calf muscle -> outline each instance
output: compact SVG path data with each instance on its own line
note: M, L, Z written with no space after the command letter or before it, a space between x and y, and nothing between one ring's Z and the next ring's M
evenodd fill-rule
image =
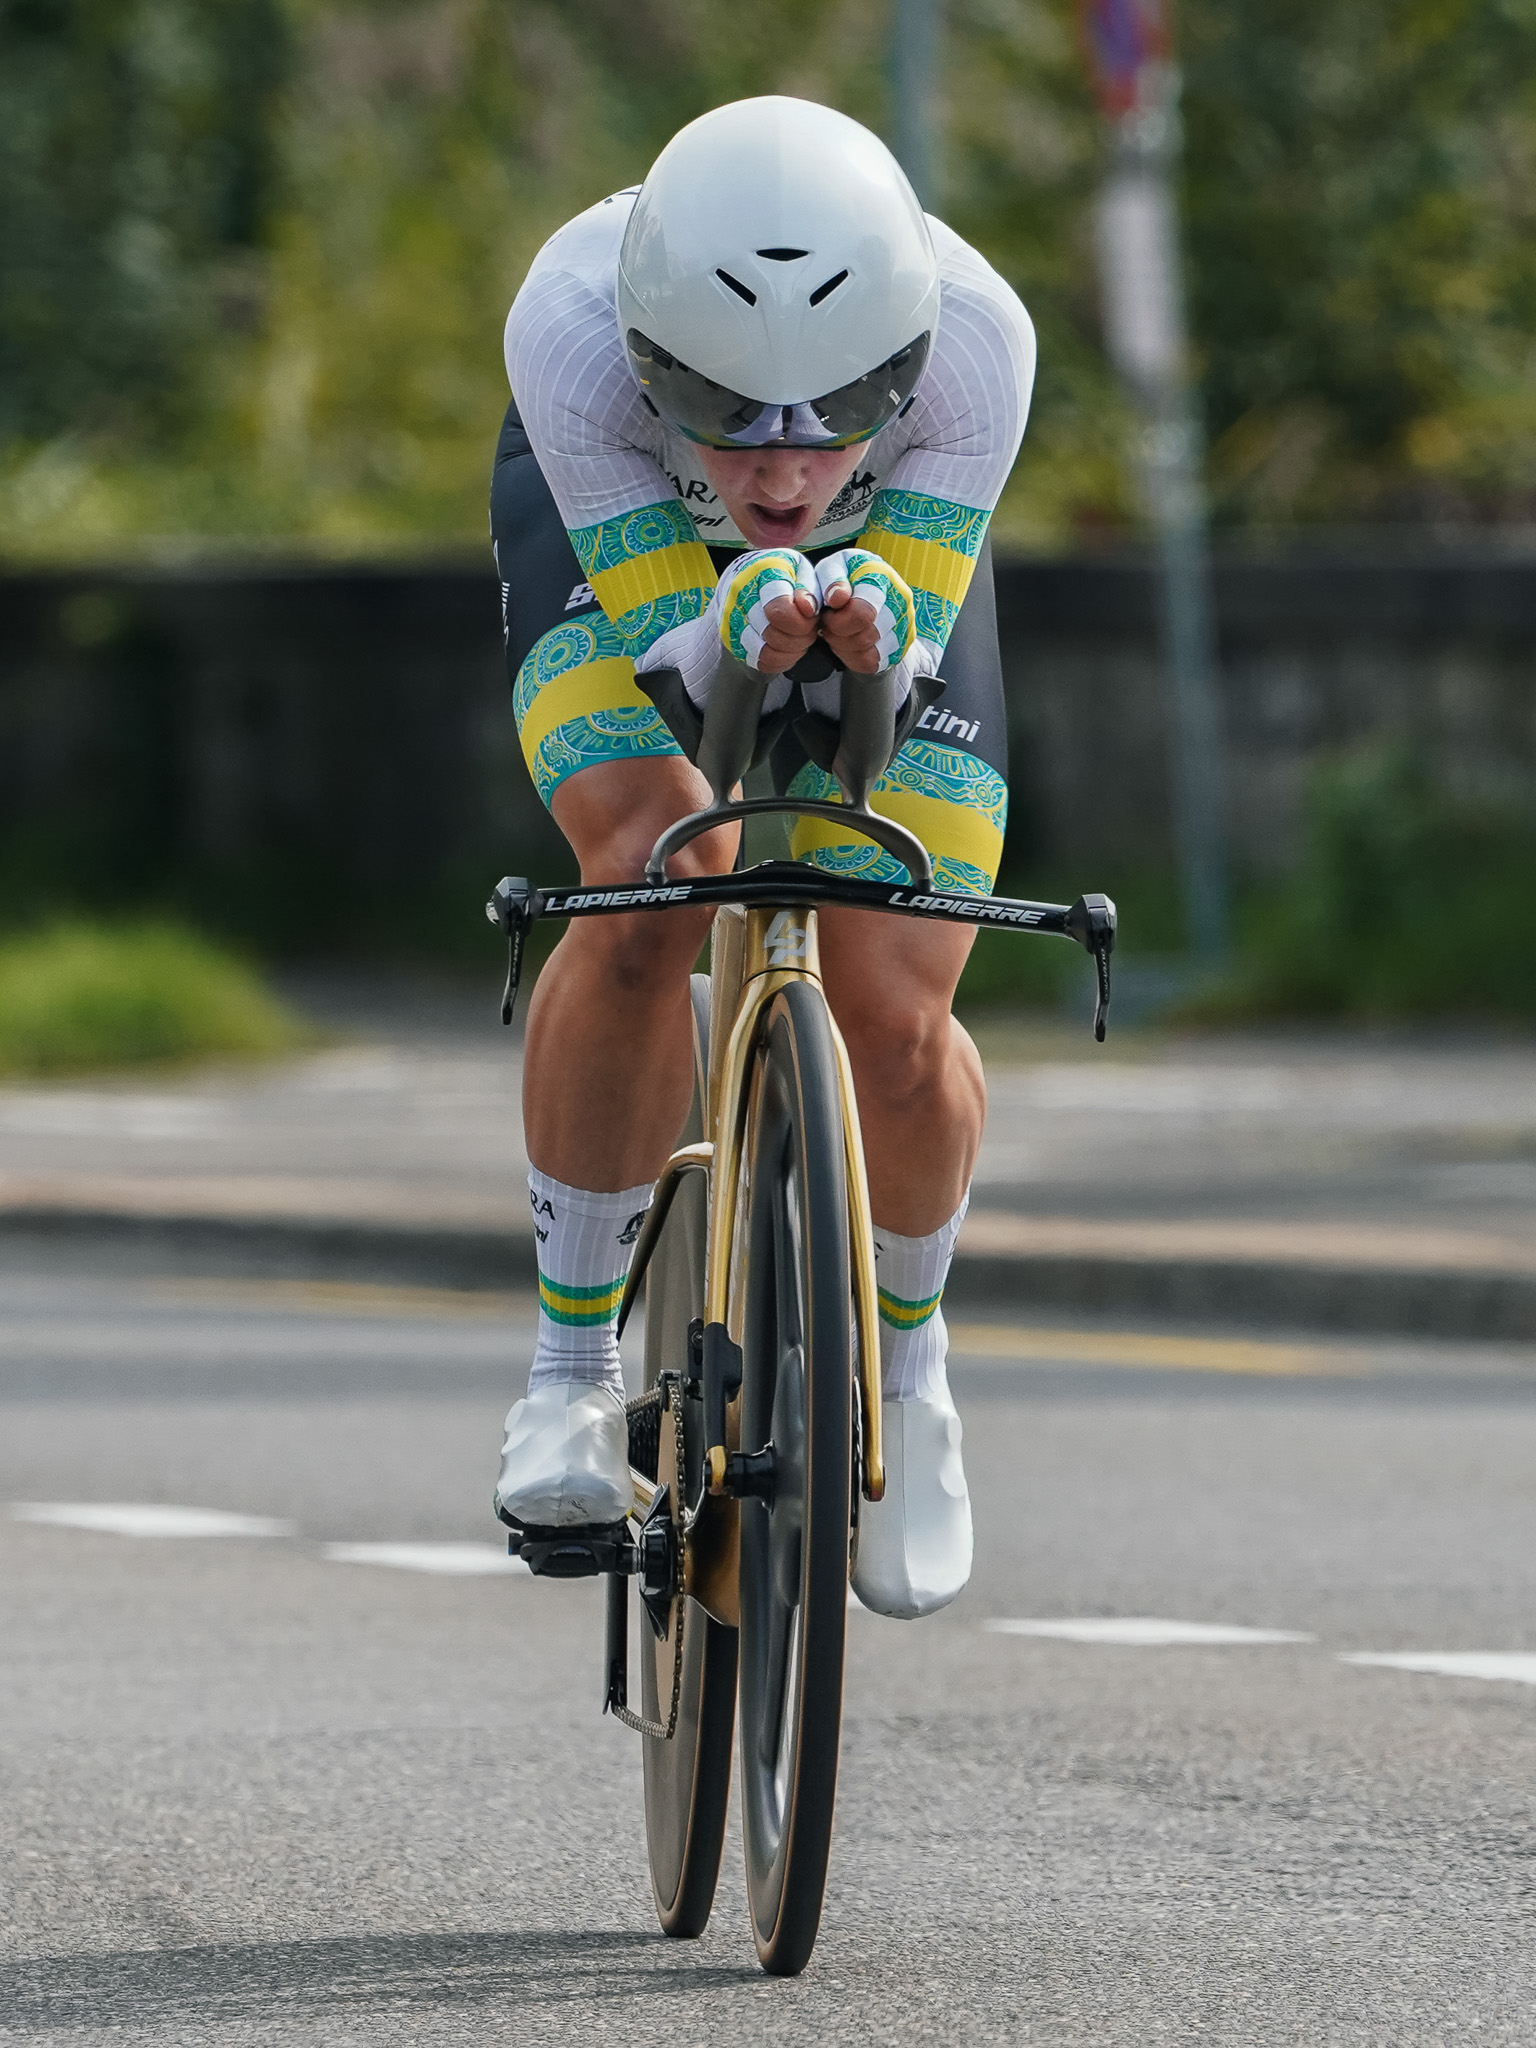
M529 1008L524 1063L524 1120L529 1158L538 1169L571 1186L609 1193L653 1179L675 1142L686 1115L692 1076L688 975L708 932L709 912L675 911L573 920L539 977ZM579 859L584 883L639 881L653 842L670 823L707 802L707 786L696 770L675 757L603 764L580 772L556 792L552 811ZM736 848L734 827L698 840L670 865L674 876L729 868Z
M985 1116L985 1084L977 1049L949 1007L975 934L869 912L827 909L821 915L823 973L829 1001L848 1045L853 1070L875 1221L903 1235L925 1236L949 1220L960 1206L974 1168Z

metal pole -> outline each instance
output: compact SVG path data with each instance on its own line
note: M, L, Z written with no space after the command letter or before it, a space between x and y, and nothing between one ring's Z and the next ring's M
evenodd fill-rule
M1159 557L1161 635L1170 696L1170 768L1188 937L1198 956L1213 961L1226 952L1229 920L1225 844L1223 755L1214 615L1202 482L1203 440L1188 380L1174 176L1178 149L1178 74L1169 62L1142 66L1135 105L1113 121L1114 157L1099 206L1099 247L1106 330L1111 354L1144 414L1138 468Z
M1199 429L1186 393L1179 392L1163 415L1148 426L1145 468L1148 496L1153 502L1161 571L1161 622L1172 709L1171 762L1175 816L1189 937L1196 954L1209 961L1221 957L1229 943L1221 721L1210 566L1199 483Z
M937 98L942 51L943 0L892 0L890 57L893 125L892 147L925 210L935 209L940 180Z

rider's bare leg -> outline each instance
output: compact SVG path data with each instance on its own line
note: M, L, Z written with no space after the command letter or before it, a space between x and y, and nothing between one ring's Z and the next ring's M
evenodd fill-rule
M619 1191L653 1179L674 1145L688 1109L692 1074L688 975L710 929L710 911L673 911L572 920L539 977L528 1011L524 1061L524 1123L528 1157L540 1171L578 1189ZM576 853L584 882L639 882L654 841L668 825L709 802L705 777L678 755L599 763L574 775L556 789L552 815ZM695 841L668 865L673 878L729 870L735 855L737 829L728 826Z
M608 1524L623 1517L631 1501L627 1426L615 1318L640 1214L686 1114L692 1078L688 974L709 927L707 910L572 920L539 979L530 1007L525 1052L525 1123L540 1280L539 1326L527 1395L508 1414L496 1495L502 1513L520 1525ZM679 756L594 764L557 789L551 807L589 882L638 882L653 843L666 826L708 801L706 781ZM672 863L673 875L728 869L735 855L736 829L724 828L697 842Z
M961 1427L945 1375L947 1333L940 1305L981 1135L986 1093L977 1051L949 1008L974 933L868 913L826 910L821 920L823 970L829 998L849 1046L869 1171L879 1292L886 1497L864 1507L852 1585L867 1608L910 1619L949 1603L968 1580L973 1552L972 1522L961 1453Z
M819 914L823 977L829 1001L846 1040L853 1068L875 1221L912 1238L934 1232L954 1216L963 1201L979 1148L987 1099L980 1058L967 1032L950 1013L953 996L975 932L877 913L826 907Z

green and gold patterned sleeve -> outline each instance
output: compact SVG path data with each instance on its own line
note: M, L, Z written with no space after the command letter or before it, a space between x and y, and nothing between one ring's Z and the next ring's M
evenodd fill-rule
M989 524L991 513L944 499L896 489L882 489L876 496L859 544L884 559L914 591L917 636L942 651L960 609Z
M573 546L591 587L631 659L638 659L663 632L699 617L711 601L716 579L709 555L684 507L676 501L660 501L605 520L596 526L569 531Z

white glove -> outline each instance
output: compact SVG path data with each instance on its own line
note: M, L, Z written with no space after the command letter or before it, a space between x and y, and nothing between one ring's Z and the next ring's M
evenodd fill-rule
M697 709L703 711L723 650L752 667L761 651L767 624L765 607L776 599L803 591L821 604L815 568L804 555L793 549L768 549L740 555L724 569L704 614L659 636L635 665L642 674L662 667L674 667L681 673L686 691ZM764 702L765 716L783 707L792 687L787 673L771 678Z

